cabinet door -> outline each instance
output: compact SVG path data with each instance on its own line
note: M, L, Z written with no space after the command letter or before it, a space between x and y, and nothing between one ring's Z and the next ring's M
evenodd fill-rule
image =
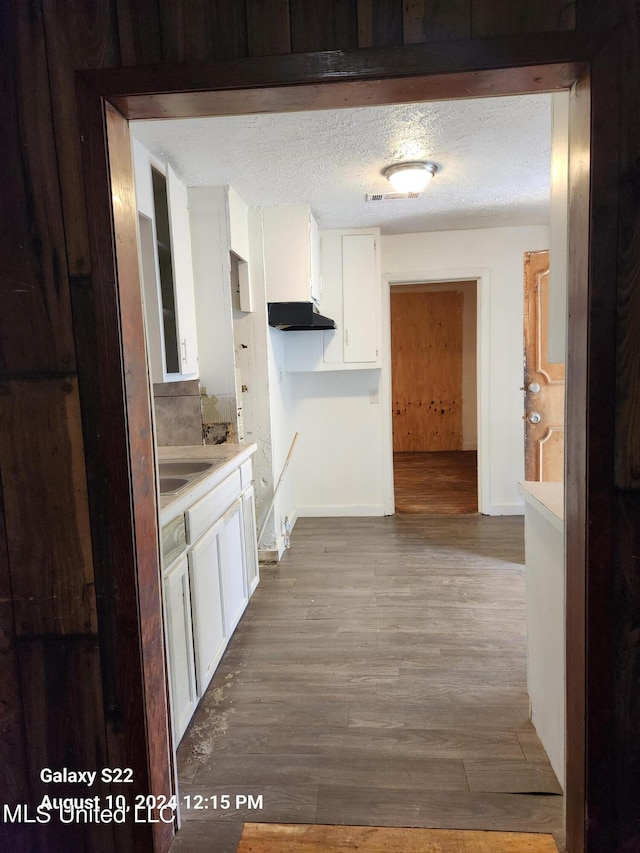
M167 573L163 582L166 635L172 716L176 745L181 738L195 709L197 702L194 662L192 622L189 583L188 562L186 557L181 557Z
M171 236L171 252L176 306L180 374L195 376L198 371L196 319L187 189L177 177L169 165L167 165L167 192L169 212L169 221Z
M322 293L321 263L320 256L320 239L318 226L316 221L313 216L309 212L309 229L310 251L310 276L311 298L315 305L319 307Z
M307 204L274 208L264 208L263 213L263 245L265 278L267 302L312 302L311 285L310 225L310 213Z
M222 519L221 566L221 576L223 595L223 608L226 634L229 638L240 618L246 606L248 599L246 584L246 565L243 520L242 507L242 500L238 499L225 514Z
M222 536L224 532L224 526L221 519L209 529L189 552L196 672L198 695L202 696L211 679L224 650L229 635L224 627L221 581L220 574L221 564Z
M370 234L362 235L344 235L342 245L343 299L344 321L344 363L376 362L378 346L377 337L377 304L380 289L376 279L375 236Z
M242 509L244 540L245 546L247 593L249 598L252 595L259 582L259 570L255 513L255 494L253 485L243 493L242 500Z

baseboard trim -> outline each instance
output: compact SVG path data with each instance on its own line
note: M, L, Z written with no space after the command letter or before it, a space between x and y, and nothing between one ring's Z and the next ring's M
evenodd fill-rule
M501 516L524 515L524 503L520 504L494 505L489 506L487 514L491 516Z
M298 507L297 512L297 518L312 517L376 517L385 515L384 507L380 505L332 505L328 506L308 506Z

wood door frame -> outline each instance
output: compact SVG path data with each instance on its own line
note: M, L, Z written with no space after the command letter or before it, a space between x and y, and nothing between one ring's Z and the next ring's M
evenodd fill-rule
M390 303L391 289L394 285L421 284L436 285L456 281L476 282L476 395L477 453L477 490L478 512L490 515L490 492L488 487L491 461L489 434L489 397L490 361L488 328L490 297L490 272L489 268L479 268L417 270L401 274L385 273L382 278L382 352L386 355L381 370L381 399L385 408L382 427L382 442L384 450L383 469L383 502L385 514L394 514L395 508L393 457L392 392L391 373L391 337L390 333L391 315Z
M540 92L575 86L572 104L569 307L567 516L567 660L568 682L566 826L569 853L591 851L612 825L610 800L612 743L610 649L611 615L597 596L609 587L612 550L613 390L615 337L615 287L610 287L610 266L617 256L617 185L615 87L616 45L595 50L589 37L571 32L485 40L279 56L265 58L86 71L78 74L78 102L92 270L84 282L86 295L73 320L87 322L79 349L81 392L97 586L104 590L99 611L100 647L107 693L118 708L127 747L126 758L133 765L139 790L160 795L171 787L171 759L162 638L159 554L149 396L135 236L135 199L127 120L337 107ZM127 678L118 675L124 631L141 664ZM172 827L153 828L153 850L167 850ZM120 582L116 592L110 580L115 565Z

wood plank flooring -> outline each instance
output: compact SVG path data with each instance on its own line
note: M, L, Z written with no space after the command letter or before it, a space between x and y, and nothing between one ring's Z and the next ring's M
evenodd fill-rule
M358 853L455 853L559 853L551 835L400 828L301 825L257 824L246 823L244 827L237 853Z
M292 545L279 566L263 568L262 579L178 751L181 797L230 795L231 808L186 809L172 851L236 853L243 822L338 824L555 833L559 839L562 825L562 799L557 782L528 717L522 518L490 518L477 515L434 518L411 515L384 518L300 519L293 532ZM263 796L263 809L248 808L243 795Z
M477 451L442 451L440 452L399 452L393 454L395 503L396 513L405 514L412 513L426 515L456 515L478 513Z

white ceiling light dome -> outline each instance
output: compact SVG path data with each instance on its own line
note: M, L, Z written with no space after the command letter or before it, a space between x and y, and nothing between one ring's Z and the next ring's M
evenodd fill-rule
M394 189L398 192L415 193L422 192L439 169L438 165L430 161L412 161L390 165L382 170L382 174L388 179Z

